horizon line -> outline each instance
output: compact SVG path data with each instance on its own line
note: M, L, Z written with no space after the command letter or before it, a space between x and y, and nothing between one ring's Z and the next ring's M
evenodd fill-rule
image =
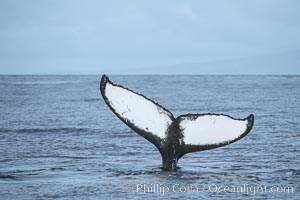
M0 76L96 76L101 75L118 76L300 76L300 74L118 74L110 73L88 74L82 73L84 74L80 74L74 73L76 74L69 73L71 74L60 73L46 74L40 73L42 74L37 73L36 75L35 73L29 74L31 73L25 74L1 74L0 72Z

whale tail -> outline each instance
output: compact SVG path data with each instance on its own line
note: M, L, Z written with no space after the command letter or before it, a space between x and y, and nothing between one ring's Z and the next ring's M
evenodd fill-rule
M246 119L236 119L227 115L210 113L204 114L191 114L181 115L175 118L172 113L162 106L150 99L129 89L111 82L107 76L103 74L100 84L100 91L105 102L115 115L129 127L143 137L156 146L162 156L164 170L176 170L177 161L185 154L197 151L209 150L230 144L239 140L248 134L252 128L254 121L254 117L251 113Z

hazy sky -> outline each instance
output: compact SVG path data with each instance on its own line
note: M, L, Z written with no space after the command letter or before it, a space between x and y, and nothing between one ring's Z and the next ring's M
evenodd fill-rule
M142 73L144 69L148 70L177 65L217 62L222 63L222 60L231 60L266 56L271 59L273 55L278 55L299 52L300 48L300 0L229 0L225 1L215 0L174 1L146 0L127 1L73 0L0 0L0 74L75 74L124 73L128 69ZM299 73L299 67L291 66L292 72ZM269 72L271 75L275 67L268 67ZM218 66L214 70L218 75ZM240 68L247 74L247 69Z

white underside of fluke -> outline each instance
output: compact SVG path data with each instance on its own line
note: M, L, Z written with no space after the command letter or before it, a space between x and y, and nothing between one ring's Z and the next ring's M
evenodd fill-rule
M214 114L210 113L204 114L187 114L174 118L173 114L165 108L157 103L146 97L120 85L115 84L109 80L107 76L103 75L100 84L100 90L105 102L115 115L133 130L157 147L162 156L164 170L172 171L176 170L176 166L179 158L188 153L213 149L227 145L237 141L249 133L254 123L254 117L251 113L246 119L236 119L224 114Z
M179 125L179 131L178 140L183 141L185 145L200 146L210 145L222 146L227 143L228 144L240 138L249 132L253 124L253 115L245 119L235 119L227 115L219 114L190 114L179 116L177 120L173 116L171 112L146 97L121 86L114 84L108 80L104 80L102 86L106 102L116 115L124 121L128 126L132 128L145 138L155 142L152 137L153 135L161 139L166 139L167 134L175 134L173 128L175 127L170 128L170 126L173 122Z
M196 145L206 145L217 144L231 141L240 137L247 129L248 119L242 120L236 120L224 115L206 114L208 115L199 115L194 118L186 117L181 117L180 127L184 136L184 140L185 144Z
M149 100L144 97L124 88L114 85L113 85L108 82L105 89L105 94L108 100L110 105L115 111L123 120L128 121L133 124L140 129L153 134L162 139L164 139L166 135L167 130L172 121L170 117L172 114L163 109Z

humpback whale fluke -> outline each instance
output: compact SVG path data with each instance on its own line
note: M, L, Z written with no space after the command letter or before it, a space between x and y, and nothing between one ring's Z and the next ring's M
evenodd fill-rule
M209 150L230 144L239 140L248 134L252 128L254 121L254 117L251 113L246 119L236 119L227 115L210 113L204 114L189 114L181 115L175 118L172 113L162 106L150 99L129 89L111 82L107 76L103 74L100 84L100 91L105 102L115 115L128 126L140 135L155 145L161 154L163 163L163 169L169 171L175 171L176 169L178 160L185 154L197 151Z

